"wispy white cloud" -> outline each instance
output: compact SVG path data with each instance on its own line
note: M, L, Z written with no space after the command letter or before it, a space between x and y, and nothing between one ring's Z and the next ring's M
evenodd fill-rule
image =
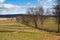
M41 0L39 1L47 2L51 2L53 0Z
M49 8L47 6L43 6L43 8Z
M22 11L20 10L24 7L22 6L10 4L3 3L7 0L0 0L0 14L4 14L2 15L9 14L17 14L26 13ZM32 4L30 3L29 3L27 4Z
M26 7L27 6L21 6L10 4L4 4L0 5L0 14L15 14L26 13L26 10L20 10L26 8L37 7L35 5L31 5ZM30 4L29 2L28 4Z
M50 2L54 0L38 0L38 2L45 4L47 4L47 2Z
M51 2L53 0L46 0L47 2Z
M19 10L23 7L21 6L19 6L11 4L4 4L0 5L0 13L3 14L16 14L22 11Z
M48 2L51 2L53 0L48 0Z
M52 4L55 6L59 4L57 3Z
M0 3L2 3L6 0L0 0Z
M6 8L21 8L21 6L17 6L12 4L4 4L2 5Z

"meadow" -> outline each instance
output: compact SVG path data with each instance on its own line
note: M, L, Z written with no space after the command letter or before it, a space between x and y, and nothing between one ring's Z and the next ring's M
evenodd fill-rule
M56 23L56 19L54 18L49 18L45 20L43 24L43 28L55 31L58 31L58 24Z
M56 22L56 18L48 18L42 21L45 21L43 22L42 29L44 29L54 31L58 31L58 23ZM38 19L37 24L38 28L41 28L41 21L39 20Z
M47 32L36 29L29 26L27 26L23 24L21 24L15 21L0 21L0 40L54 40L55 36L53 35L51 35L48 33Z

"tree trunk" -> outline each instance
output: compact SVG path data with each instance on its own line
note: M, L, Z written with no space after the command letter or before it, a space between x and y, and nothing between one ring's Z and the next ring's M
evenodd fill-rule
M59 32L59 22L58 24L58 34Z
M42 16L41 18L41 29L43 29L43 21L44 23L43 19L44 20Z
M35 28L37 28L37 22L33 22L35 23Z
M36 29L37 27L37 23L35 19L34 18L34 23Z
M60 27L59 29L60 19L58 17L58 33L60 29Z
M41 21L41 29L43 29L43 25L44 21L42 19Z
M59 34L60 27L59 26L60 22L60 18L59 15L57 19L58 25L58 32Z

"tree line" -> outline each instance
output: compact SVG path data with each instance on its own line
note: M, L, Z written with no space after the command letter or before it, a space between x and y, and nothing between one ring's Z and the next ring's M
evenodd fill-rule
M47 15L44 15L45 10L44 10L43 6L38 6L40 7L34 7L28 8L26 14L22 16L17 17L17 21L23 24L30 25L32 25L36 28L38 28L38 21L40 21L40 26L41 24L40 29L43 29L43 24L46 19L52 15L45 16ZM60 25L59 27L60 23L60 5L59 0L58 0L56 5L53 5L53 9L56 11L53 11L53 14L56 19L56 23L58 24L58 32L60 32L59 29L60 31ZM47 12L49 12L48 9Z

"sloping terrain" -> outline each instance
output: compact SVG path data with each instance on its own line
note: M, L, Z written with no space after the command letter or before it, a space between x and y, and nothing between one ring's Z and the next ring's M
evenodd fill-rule
M26 25L15 22L2 21L0 21L0 40L60 40L60 36L58 36L51 34L47 32L36 29L29 26L26 26Z

